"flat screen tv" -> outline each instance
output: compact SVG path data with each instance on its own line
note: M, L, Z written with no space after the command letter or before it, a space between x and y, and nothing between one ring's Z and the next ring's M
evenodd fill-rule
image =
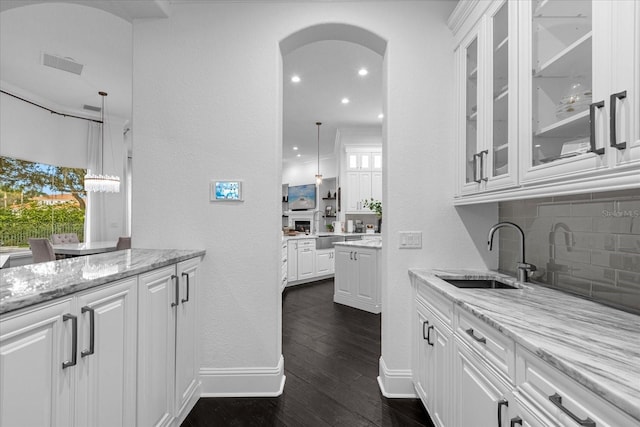
M316 205L316 188L315 184L307 184L309 185L289 186L288 189L288 194L289 210L302 210L315 209Z

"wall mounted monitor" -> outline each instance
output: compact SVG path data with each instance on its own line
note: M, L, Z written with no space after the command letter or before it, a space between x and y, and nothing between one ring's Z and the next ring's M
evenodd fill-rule
M210 195L210 201L243 201L242 186L242 181L238 180L215 180L211 182Z

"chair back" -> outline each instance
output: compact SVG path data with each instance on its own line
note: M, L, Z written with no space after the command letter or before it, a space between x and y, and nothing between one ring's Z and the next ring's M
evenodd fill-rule
M119 237L116 247L116 250L120 250L131 249L131 237Z
M51 243L54 244L77 243L79 243L78 237L76 233L65 233L63 234L52 234L51 237Z
M38 263L52 261L56 260L52 245L51 244L48 239L40 238L30 238L29 243L32 253L34 263Z

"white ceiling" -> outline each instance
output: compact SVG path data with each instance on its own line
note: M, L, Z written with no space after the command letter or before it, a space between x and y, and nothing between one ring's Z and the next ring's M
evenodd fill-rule
M317 129L316 122L322 122L320 129L320 157L326 157L333 153L337 128L354 128L358 127L381 128L382 121L378 116L382 111L382 57L369 49L353 43L340 41L322 41L306 45L291 52L283 58L284 98L283 160L288 161L308 161L317 159ZM364 67L370 72L365 76L359 76L357 71ZM302 80L298 83L290 82L293 75L298 75ZM345 96L351 101L347 105L340 102ZM298 146L300 150L294 151L292 146Z
M144 14L150 16L163 14L157 2L144 0L118 2L91 0L91 7L87 7L88 1L74 0L58 3L47 0L1 0L0 5L0 76L4 89L20 88L37 101L46 101L47 106L69 112L81 112L84 104L99 106L101 101L98 91L107 91L106 112L124 119L131 118L132 67L131 20ZM338 41L324 41L306 45L291 52L284 57L284 99L283 160L288 161L315 161L317 154L317 121L321 121L321 157L332 155L337 128L380 127L382 121L377 117L382 111L382 56L357 44ZM78 76L42 65L41 57L43 52L71 58L85 65L82 74ZM295 84L291 83L290 78L293 73L299 75L302 82ZM365 78L356 73L363 66L370 72ZM339 101L346 96L352 101L345 106ZM294 145L301 147L296 153L291 149ZM178 0L183 4L194 0Z

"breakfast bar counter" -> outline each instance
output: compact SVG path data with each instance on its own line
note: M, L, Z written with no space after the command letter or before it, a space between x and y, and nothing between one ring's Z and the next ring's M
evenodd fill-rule
M9 312L68 295L80 291L140 274L189 259L204 256L205 250L149 249L131 249L28 265L0 270L0 315Z

